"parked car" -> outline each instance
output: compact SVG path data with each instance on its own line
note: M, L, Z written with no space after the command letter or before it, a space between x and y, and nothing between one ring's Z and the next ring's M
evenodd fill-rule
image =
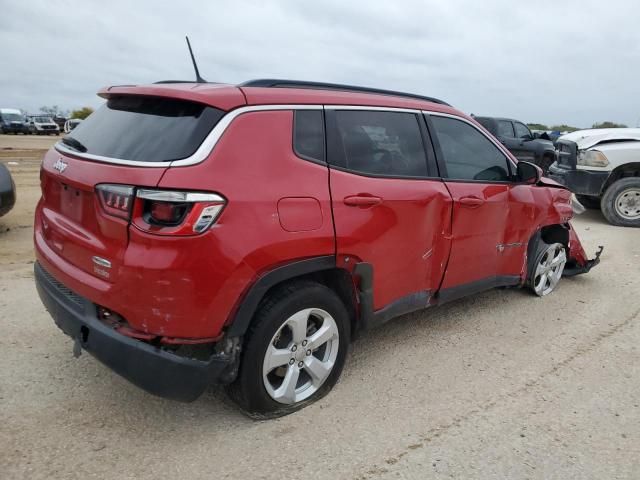
M64 125L64 131L65 133L69 133L75 128L82 122L82 119L78 119L74 118L66 121Z
M541 138L536 138L524 123L513 119L494 117L486 117L476 116L475 119L497 138L502 144L506 146L515 157L519 160L531 162L539 166L546 173L549 167L555 160L555 150L552 140Z
M60 115L56 115L52 117L53 122L58 126L59 130L59 132L62 132L66 123L68 119L65 117Z
M14 206L16 199L16 191L15 184L7 167L2 163L0 163L0 217L1 217L8 213Z
M41 174L43 194L35 212L35 276L40 297L59 327L75 341L76 355L85 350L135 384L154 394L185 401L195 400L210 384L228 384L231 396L249 413L267 416L287 414L325 395L335 384L344 366L350 339L397 316L496 287L525 287L541 297L552 292L562 277L590 271L599 258L588 259L572 226L571 192L554 181L543 178L537 165L519 161L477 122L442 101L410 94L311 82L257 80L234 86L179 83L112 87L99 92L108 101L44 156Z
M610 129L593 129L577 131L560 137L556 143L558 150L558 160L550 167L550 177L566 186L576 193L579 201L587 207L601 209L607 221L614 225L633 227L640 227L640 128L612 128Z
M0 132L6 134L11 133L16 134L20 133L24 134L28 134L29 130L23 114L19 109L1 108L0 111Z
M59 135L60 129L57 124L53 121L51 117L44 115L32 115L27 117L28 119L28 124L30 133L40 135L48 135L52 134Z

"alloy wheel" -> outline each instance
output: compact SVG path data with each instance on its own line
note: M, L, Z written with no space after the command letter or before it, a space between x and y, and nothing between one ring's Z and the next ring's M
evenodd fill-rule
M560 280L567 260L564 246L558 242L549 246L539 258L534 275L533 286L534 292L539 296L543 296L552 292Z
M336 362L339 345L339 334L337 325L333 317L323 309L309 308L297 312L284 321L269 343L263 359L263 380L265 388L270 397L277 402L285 404L293 404L307 399L317 391L329 376Z

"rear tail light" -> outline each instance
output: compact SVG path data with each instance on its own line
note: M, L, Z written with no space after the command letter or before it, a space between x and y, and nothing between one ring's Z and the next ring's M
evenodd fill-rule
M134 196L134 187L130 186L113 184L101 184L96 186L97 193L101 206L106 213L113 216L128 220L130 217Z
M218 194L199 192L191 192L145 189L136 189L132 186L105 184L101 184L96 187L101 206L107 214L122 218L131 221L134 226L145 232L161 235L191 235L203 233L215 222L226 204L226 200Z

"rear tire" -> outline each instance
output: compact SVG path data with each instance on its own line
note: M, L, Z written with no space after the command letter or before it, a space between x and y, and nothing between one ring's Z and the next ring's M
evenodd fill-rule
M252 418L271 418L290 414L321 398L331 390L338 380L345 362L350 341L350 323L347 311L339 296L326 286L311 281L298 281L279 288L269 294L261 303L246 337L238 377L234 383L228 387L229 396Z
M601 206L603 214L609 223L617 226L634 227L640 227L640 177L630 177L615 181L606 191L602 199Z
M588 196L584 195L576 195L576 197L583 206L588 209L601 209L600 204L601 202L599 197Z
M558 243L548 244L542 240L539 240L533 263L530 264L527 283L531 290L537 295L542 297L553 292L557 286L561 278L567 259L565 245Z

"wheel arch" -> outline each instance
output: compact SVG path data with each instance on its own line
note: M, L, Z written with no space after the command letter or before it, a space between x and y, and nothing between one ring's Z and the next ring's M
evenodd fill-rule
M542 227L534 232L534 233L529 240L527 248L527 279L535 264L536 249L540 240L541 240L548 244L555 243L560 243L564 245L567 250L567 254L569 254L569 247L570 239L569 226L565 224L550 224Z
M310 280L326 286L335 292L343 302L350 318L352 332L356 332L356 304L357 292L352 275L349 271L336 265L336 257L331 255L295 261L275 268L262 275L254 282L240 299L230 322L226 336L231 337L238 337L244 335L249 327L261 303L271 292L289 283L304 280Z
M634 177L640 177L640 161L636 162L627 163L620 165L611 171L611 173L608 178L603 185L601 195L614 183L618 180L623 178Z

